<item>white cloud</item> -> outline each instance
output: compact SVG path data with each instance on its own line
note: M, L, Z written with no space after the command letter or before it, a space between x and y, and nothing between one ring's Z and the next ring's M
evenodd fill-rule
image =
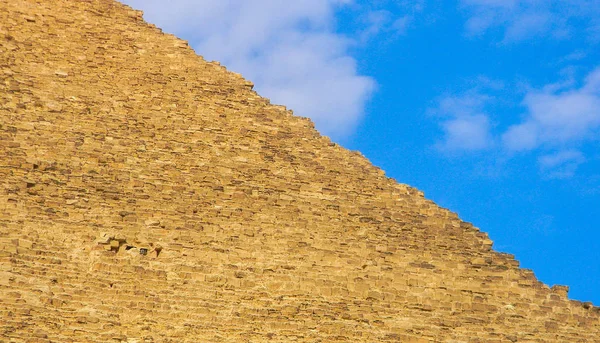
M543 177L554 179L572 178L580 165L588 161L587 157L580 151L589 150L600 143L600 66L581 79L570 73L565 74L566 80L546 85L540 89L530 89L524 94L521 104L525 110L521 118L510 126L510 118L501 116L498 105L508 96L507 88L501 83L481 77L475 80L475 87L462 94L446 96L441 99L435 109L429 111L438 117L438 122L444 133L443 138L436 146L445 153L485 151L499 158L512 156L517 152L528 152L535 157ZM507 128L499 130L502 126ZM496 127L496 121L500 121Z
M574 150L564 150L566 151L561 151L553 154L541 156L538 161L542 167L547 168L554 168L564 164L571 161L583 161L583 156L581 152Z
M512 151L527 150L532 150L536 148L539 144L539 140L538 138L539 134L537 126L531 122L527 122L522 124L510 127L508 131L504 133L502 137L504 145L507 149Z
M271 99L275 103L284 104L298 115L311 117L323 133L339 138L351 134L363 115L364 107L375 87L375 83L372 78L359 75L355 61L348 52L354 41L335 33L335 10L340 6L349 4L352 0L314 0L292 1L268 0L205 0L201 1L187 0L124 0L123 2L135 8L144 10L146 20L189 41L197 52L209 60L218 60L229 69L241 73L248 79L254 82L259 93Z
M361 32L361 41L365 42L374 37L384 33L388 39L392 39L399 35L404 35L413 19L413 15L404 15L399 17L387 10L370 10L363 16L363 20L365 27Z
M446 133L446 139L443 145L444 148L450 150L482 150L487 148L491 145L490 127L489 118L485 115L473 115L475 116L462 117L458 117L445 121L442 125Z
M459 96L449 96L442 98L437 108L431 111L444 118L440 124L444 132L444 140L438 144L438 148L444 151L478 151L490 148L493 144L493 138L490 132L491 128L489 116L485 111L485 105L493 99L488 96L483 95L472 89L470 92Z
M600 132L600 67L588 75L584 83L580 88L558 89L553 85L540 91L530 91L525 97L523 103L527 109L526 117L521 123L511 126L502 137L505 147L510 150L532 150L540 146L556 147L561 148L576 145L594 139Z
M571 74L566 75L566 81L549 84L539 89L531 89L523 95L522 105L525 110L521 119L511 125L507 125L508 118L501 118L494 105L499 104L499 99L507 97L506 89L502 84L481 77L476 81L477 86L463 94L443 97L432 112L438 116L440 126L444 132L444 139L437 145L441 150L447 152L463 151L467 152L488 151L496 156L511 156L518 152L529 152L536 157L542 174L549 178L567 178L573 176L579 166L588 160L582 151L600 144L600 67L592 71L582 81ZM493 127L491 118L502 121L507 128L498 133L498 127Z
M549 178L560 179L572 177L579 165L585 161L585 158L582 153L576 150L563 150L555 153L541 156L538 160L541 169Z
M354 14L355 19L352 23L360 42L364 44L382 38L381 42L389 43L406 34L408 30L414 28L417 22L424 22L423 18L426 0L381 0L366 2L362 1L356 2L353 0L350 8Z
M469 18L466 23L467 33L471 35L480 35L494 28L500 28L504 33L504 42L511 42L540 37L568 38L578 34L583 34L593 39L600 39L600 33L598 29L600 23L600 3L596 0L461 0L461 5L468 12Z

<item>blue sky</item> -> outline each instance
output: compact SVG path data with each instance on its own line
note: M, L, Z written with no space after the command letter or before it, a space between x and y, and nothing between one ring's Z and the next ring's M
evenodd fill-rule
M209 60L216 60L254 82L259 93L305 117L311 117L320 131L349 149L360 151L389 176L423 190L429 198L490 234L496 250L515 254L522 267L533 269L538 278L548 284L570 285L570 297L600 305L600 2L593 0L466 0L446 1L424 0L310 0L296 1L260 0L151 0L125 0L127 4L145 11L145 19L190 42L195 51Z

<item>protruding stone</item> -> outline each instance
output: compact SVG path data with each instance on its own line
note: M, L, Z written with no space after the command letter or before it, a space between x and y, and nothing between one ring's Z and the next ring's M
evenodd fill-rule
M64 78L68 77L70 75L65 71L61 70L57 70L56 72L55 70L55 75L59 77Z
M149 219L145 221L144 224L149 227L156 227L161 225L160 221L156 219Z
M568 296L569 286L557 285L555 285L551 288L553 292L565 298Z
M109 243L112 239L114 237L107 233L101 233L99 237L96 240L97 243L102 244L109 244Z

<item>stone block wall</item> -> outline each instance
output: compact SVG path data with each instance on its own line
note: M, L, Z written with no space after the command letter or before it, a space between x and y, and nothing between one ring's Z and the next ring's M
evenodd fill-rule
M495 252L488 235L428 200L417 190L388 178L360 154L341 148L316 132L310 120L296 116L255 93L251 83L216 63L206 62L184 42L143 21L141 13L112 0L13 0L0 2L0 342L566 342L600 342L600 310L590 304L568 300L566 287L548 287L537 280L532 271L521 269L512 255Z

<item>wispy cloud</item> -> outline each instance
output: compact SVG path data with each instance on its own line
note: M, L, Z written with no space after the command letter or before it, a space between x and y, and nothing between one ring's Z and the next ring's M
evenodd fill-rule
M146 20L189 41L196 51L210 60L218 60L230 69L239 72L255 83L257 91L262 95L270 98L274 103L285 104L298 115L311 117L323 133L340 138L352 133L364 113L364 107L375 88L375 82L372 78L360 75L357 69L356 62L349 52L354 40L335 32L335 11L341 6L350 4L352 0L311 0L299 1L253 0L242 1L226 0L174 0L170 1L154 0L122 0L127 4L144 11Z
M580 88L570 88L562 89L553 84L541 90L533 90L527 93L523 101L527 109L526 117L521 123L511 126L502 137L505 147L510 150L530 150L543 146L554 148L560 148L572 146L594 139L600 132L600 67L589 74Z
M563 150L552 154L544 155L538 158L538 162L542 171L546 177L556 179L570 178L574 175L579 165L585 161L585 158L580 151L572 150Z
M442 141L438 142L437 146L440 150L448 152L471 151L479 151L487 149L493 146L493 138L491 134L491 127L489 115L486 110L486 106L494 99L491 96L482 94L477 89L472 89L464 94L453 96L446 96L440 99L438 106L430 111L441 118L440 126L444 132L444 137Z
M481 35L493 29L500 29L503 35L504 42L515 42L533 38L550 37L564 39L577 35L584 35L591 39L600 39L600 3L595 0L461 0L461 4L469 16L465 26L468 34L476 36Z
M445 140L441 146L443 149L455 151L460 150L482 150L487 148L491 145L490 124L488 116L482 114L463 117L456 117L448 120L442 123L442 126L446 134Z
M443 97L433 112L439 116L439 124L444 132L443 140L437 145L443 152L472 152L485 150L500 156L509 156L519 153L530 153L537 157L537 162L543 175L548 178L567 178L573 176L579 166L587 161L586 157L581 151L600 144L600 67L588 73L583 79L578 79L568 73L566 79L560 82L549 84L539 89L528 89L522 97L521 105L524 111L519 121L506 125L510 118L501 118L506 128L501 130L491 124L500 116L491 105L497 104L498 92L510 92L489 80L481 78L477 81L479 86L461 94Z
M416 27L418 22L423 22L423 17L426 6L426 0L376 0L378 1L363 2L359 1L353 2L351 7L356 16L357 21L353 23L361 42L366 43L376 38L382 38L386 42L394 42L397 38L406 34L412 29Z
M360 33L361 41L365 42L381 34L386 34L386 38L394 37L405 34L413 19L412 15L406 15L398 16L388 10L378 9L380 10L375 9L366 12L362 17L364 27Z

